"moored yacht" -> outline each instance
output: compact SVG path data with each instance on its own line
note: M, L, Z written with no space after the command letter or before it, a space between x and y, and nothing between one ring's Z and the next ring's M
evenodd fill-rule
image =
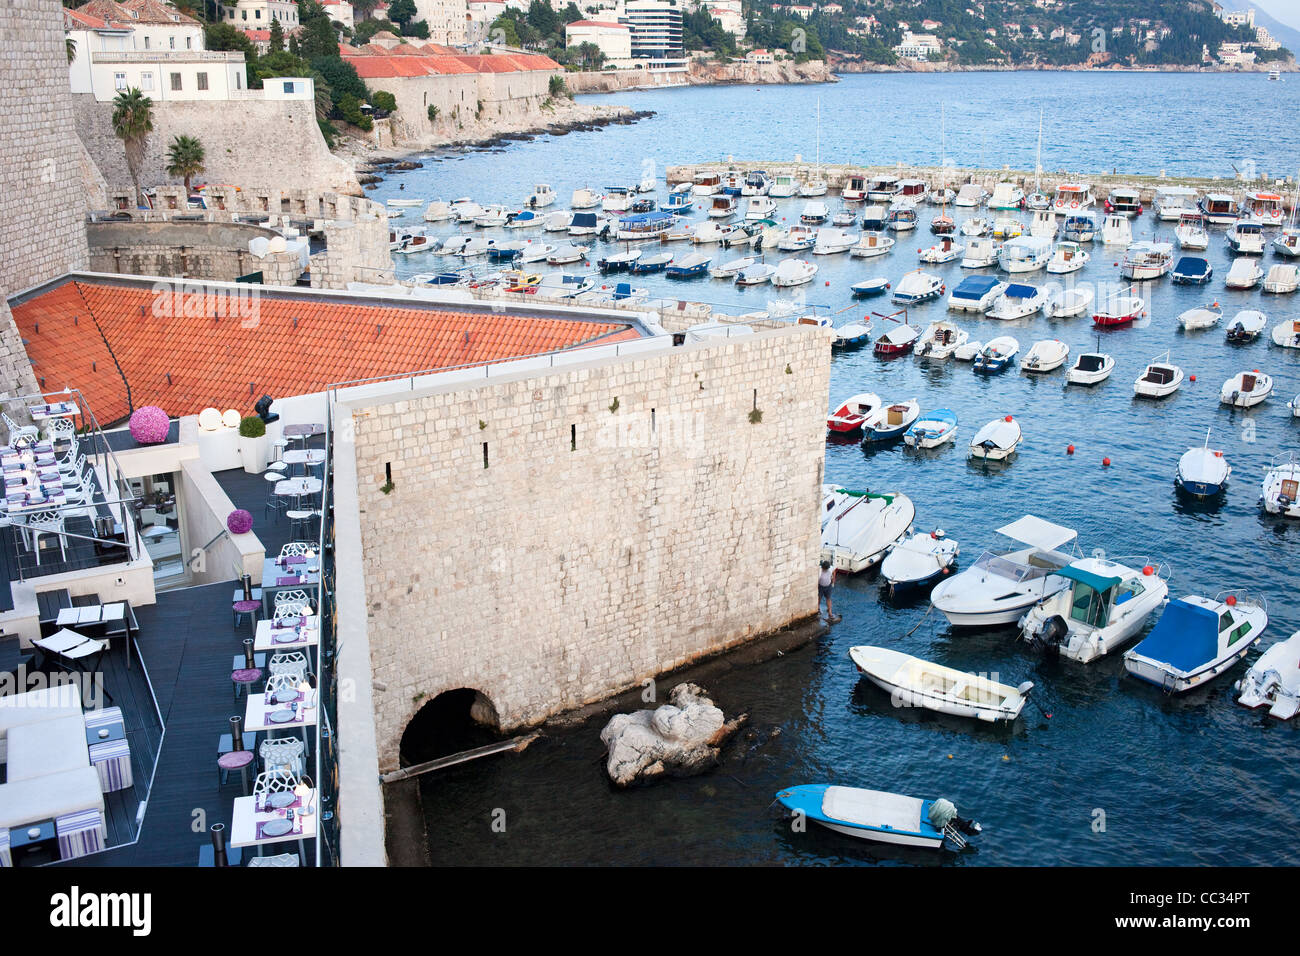
M1131 244L1126 250L1121 265L1121 276L1126 279L1137 281L1146 281L1162 277L1169 272L1173 264L1173 247L1170 243L1142 241Z

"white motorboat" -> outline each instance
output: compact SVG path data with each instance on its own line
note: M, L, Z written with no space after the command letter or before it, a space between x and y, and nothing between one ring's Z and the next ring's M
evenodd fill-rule
M1078 355L1074 364L1067 372L1066 379L1068 384L1086 385L1091 386L1107 379L1113 371L1115 366L1115 359L1107 353L1093 352Z
M814 255L827 255L848 252L858 240L857 236L838 228L823 228L818 230L817 235L812 251Z
M862 211L862 228L864 232L877 233L884 233L887 229L888 212L886 207L879 205L867 205Z
M850 174L845 181L841 189L841 197L844 202L861 202L866 199L868 190L868 180L864 175L856 174Z
M817 237L817 230L809 226L795 224L785 230L780 236L777 242L777 249L783 251L802 251L811 249L816 245Z
M984 268L993 266L998 263L1000 244L994 238L973 238L969 243L960 264L962 268Z
M1258 310L1249 309L1239 311L1229 323L1226 328L1226 341L1241 344L1252 342L1262 333L1267 326L1268 320L1264 313Z
M524 243L519 258L520 263L529 263L548 260L557 248L555 244L531 240ZM641 250L637 250L634 254L630 253L627 255L634 255L639 258Z
M994 219L991 235L994 239L1005 240L1021 237L1024 232L1022 223L1014 217L1006 216Z
M931 586L939 579L950 573L960 552L958 542L947 537L941 528L929 533L918 532L902 540L891 549L881 564L880 576L886 587L887 593L894 597L919 588Z
M1200 216L1197 208L1198 192L1193 187L1163 186L1156 189L1152 204L1157 220L1177 222L1185 215L1192 214Z
M1069 356L1069 346L1057 339L1036 341L1025 355L1021 362L1021 370L1025 372L1038 373L1045 373L1053 371L1064 365Z
M955 190L945 187L937 187L929 192L927 199L931 205L937 205L943 207L954 204L956 196Z
M1015 522L998 529L998 533L1022 546L999 552L985 552L971 567L941 581L931 593L932 604L955 626L990 626L1015 623L1033 605L1065 588L1069 582L1054 573L1078 559L1075 531L1027 514Z
M437 251L444 255L452 256L459 255L463 249L470 241L474 237L466 235L458 235L456 236L450 236L443 239Z
M593 235L599 235L607 226L608 220L603 220L594 213L588 212L578 212L573 215L568 228L568 234L573 237L579 237Z
M1281 347L1295 349L1300 348L1300 320L1290 319L1279 323L1272 328L1271 337L1274 344Z
M768 263L760 262L740 271L736 277L736 284L741 286L760 285L770 281L777 271L777 266Z
M712 267L708 270L711 277L716 278L729 278L733 279L745 270L761 261L757 256L744 256Z
M1174 231L1176 241L1180 248L1192 251L1204 250L1208 248L1209 238L1204 216L1197 212L1182 214Z
M970 362L975 360L980 354L983 348L983 343L978 340L969 340L964 344L957 347L952 353L954 360Z
M1293 518L1300 518L1300 462L1293 453L1285 462L1274 459L1262 482L1259 504L1269 514L1279 514ZM1296 410L1293 403L1293 416Z
M1072 215L1065 218L1061 233L1064 240L1080 243L1093 243L1098 231L1095 220L1091 216L1083 215Z
M1021 424L1011 414L985 424L972 438L969 445L971 457L994 461L1004 461L1017 451L1023 439Z
M755 221L769 218L776 212L777 204L770 196L764 195L750 196L746 203L744 217L746 221Z
M1090 255L1076 242L1063 241L1057 243L1047 264L1046 271L1051 274L1067 274L1079 271L1089 261Z
M1055 214L1049 209L1041 209L1034 212L1029 229L1029 235L1033 237L1055 240L1059 227Z
M979 824L959 817L952 803L944 799L931 801L889 792L820 784L807 784L786 788L776 794L776 801L801 820L812 820L824 827L847 836L894 845L942 849L946 841L959 850L968 845L967 837L982 832Z
M1224 489L1232 470L1226 459L1222 450L1208 447L1210 431L1208 428L1204 445L1191 448L1180 457L1175 474L1175 485L1192 496L1204 498L1218 495Z
M1096 305L1092 317L1094 325L1099 328L1109 328L1129 325L1142 316L1146 305L1145 300L1140 296L1133 294L1133 289L1131 287L1109 294L1103 304Z
M628 211L633 201L632 191L628 187L616 186L606 186L604 194L600 201L600 206L603 211L614 213L623 213Z
M969 340L969 333L952 323L945 320L940 320L931 323L924 333L917 340L914 351L917 356L938 359L946 359Z
M485 255L494 244L495 240L480 236L470 236L456 254L463 258L472 258Z
M571 210L583 210L595 208L601 205L602 198L600 194L586 187L582 187L572 191L570 205Z
M1225 278L1225 284L1226 288L1246 290L1252 289L1259 284L1263 276L1263 272L1258 262L1253 259L1242 257L1234 260Z
M828 190L828 185L826 181L818 176L808 180L801 185L798 190L798 196L805 198L810 198L823 196L827 194Z
M800 214L800 222L806 225L820 225L826 223L829 218L829 211L825 201L815 200L805 204Z
M1225 240L1230 248L1239 255L1262 255L1265 250L1265 241L1263 233L1263 225L1257 221L1243 219L1231 224L1225 236Z
M1085 285L1061 289L1053 294L1049 299L1045 307L1046 315L1055 318L1067 318L1079 316L1087 312L1093 304L1095 293L1092 285Z
M1207 306L1194 307L1181 313L1178 318L1179 325L1186 331L1192 331L1210 328L1218 324L1222 317L1222 312L1215 303Z
M951 715L975 718L987 722L1014 721L1019 715L1034 684L1026 682L1016 688L994 681L987 676L967 673L886 648L875 646L857 646L850 649L850 657L860 673L877 686L890 694L895 706L920 707Z
M1263 599L1242 591L1220 593L1213 599L1192 595L1170 602L1155 627L1142 641L1124 654L1124 665L1130 674L1159 687L1167 693L1183 693L1202 685L1228 670L1241 660L1259 640L1268 623L1267 610Z
M533 209L539 209L553 204L556 200L556 194L552 186L548 184L537 184L532 192L526 200L525 205Z
M1019 352L1019 343L1013 336L1000 336L991 340L980 349L974 360L973 371L982 374L996 374L1004 371L1013 364Z
M1286 221L1285 200L1281 194L1268 191L1253 191L1247 193L1242 204L1242 213L1244 217L1268 227L1279 227Z
M427 222L439 222L448 221L454 219L456 214L452 204L448 202L440 200L434 200L429 203L424 212L424 220Z
M861 393L850 397L828 416L827 423L828 431L840 435L852 435L860 432L866 419L882 406L882 401L879 395L872 393Z
M595 288L597 282L596 277L577 275L561 272L544 274L535 287L535 295L540 298L574 298Z
M1130 220L1122 215L1112 214L1106 216L1103 224L1101 233L1103 244L1109 246L1121 245L1126 247L1132 244L1133 238Z
M944 408L935 410L918 416L910 428L903 436L905 446L922 449L932 449L950 442L957 434L958 424L956 413L949 409Z
M1000 269L1013 274L1035 271L1045 267L1053 255L1053 244L1050 238L1030 236L1022 236L1005 241L999 251L998 258Z
M992 223L987 218L979 217L975 217L964 220L960 228L961 234L969 238L976 238L990 235L992 230Z
M990 210L1002 210L1017 209L1022 206L1025 196L1022 188L1010 182L1001 182L996 184L987 204Z
M993 276L983 275L968 275L962 279L950 294L947 303L950 310L965 311L982 313L988 310L1007 287L1008 283L1002 281Z
M869 184L866 194L866 201L873 203L892 203L901 193L901 188L898 177L888 175L881 175L874 178Z
M463 224L468 223L472 224L477 217L483 214L484 208L477 203L466 199L464 200L459 200L453 203L453 209L455 213L456 221Z
M489 205L482 207L481 213L472 220L477 228L491 228L504 226L508 220L510 213L504 205Z
M1237 702L1247 708L1269 707L1268 715L1281 720L1292 719L1300 710L1300 630L1288 638L1274 644L1265 650L1235 686L1238 693Z
M1256 406L1267 400L1273 390L1273 380L1269 375L1253 370L1238 373L1224 382L1220 394L1221 403L1232 407L1245 408Z
M1294 293L1300 285L1300 266L1292 264L1278 264L1270 267L1263 283L1263 291L1267 293L1280 294Z
M1062 216L1079 215L1086 215L1094 207L1096 200L1090 185L1083 183L1060 183L1057 188L1053 204L1054 212Z
M770 279L773 285L780 287L793 287L810 282L818 270L818 266L806 260L790 258L780 261Z
M850 250L850 254L855 257L874 257L886 254L891 251L897 241L892 237L878 233L864 232L857 243Z
M567 264L582 261L588 251L588 247L571 244L565 244L555 248L547 258L548 264L553 265Z
M836 569L850 573L859 573L880 562L889 548L909 531L915 516L915 507L908 497L900 493L879 494L866 492L848 492L855 500L830 515L822 530L821 559L831 561Z
M919 251L919 260L926 264L942 264L957 260L962 256L965 250L965 246L957 242L951 236L945 236L936 244L928 248Z
M707 220L695 224L689 228L689 239L694 244L706 244L720 242L727 235L726 224L711 220Z
M569 211L554 211L546 215L543 220L543 231L548 232L566 232L570 227L573 220L573 213Z
M1041 310L1046 303L1047 295L1046 289L1025 283L1009 283L993 304L987 313L989 318L1004 320L1013 320L1023 318L1034 314Z
M920 409L916 398L903 402L885 404L875 410L867 416L862 425L863 443L890 441L904 436L920 416Z
M942 277L916 269L904 275L894 287L892 293L892 302L908 305L916 305L939 297L945 290Z
M907 232L917 229L919 218L915 206L910 202L900 199L890 206L886 220L886 225L889 230L896 232Z
M959 187L956 196L953 201L954 206L966 208L976 208L982 205L988 194L982 186L974 183L968 183Z
M1066 582L1066 587L1046 597L1029 610L1020 621L1022 637L1031 644L1081 663L1087 663L1109 654L1133 638L1143 627L1149 615L1164 604L1168 597L1167 569L1144 558L1134 568L1099 556L1075 561L1056 572L1057 578Z
M1121 277L1129 280L1142 281L1159 278L1167 274L1173 268L1173 245L1162 242L1135 242L1127 248L1121 264Z
M925 181L914 179L904 179L899 181L899 188L898 201L904 201L916 206L925 202L929 192L929 186Z
M1166 352L1149 363L1135 382L1134 387L1135 394L1142 397L1161 398L1174 393L1182 385L1185 375L1183 369L1170 361L1170 353Z
M1282 230L1280 234L1273 239L1272 246L1274 254L1287 258L1295 258L1300 257L1300 229L1293 227L1287 227Z
M714 219L728 219L735 215L738 209L738 197L725 193L713 194L707 210L707 217Z
M654 192L657 186L657 179L653 171L647 170L639 181L635 191L641 194Z
M799 184L797 179L792 173L788 172L778 172L774 178L767 194L774 198L789 198L797 195Z

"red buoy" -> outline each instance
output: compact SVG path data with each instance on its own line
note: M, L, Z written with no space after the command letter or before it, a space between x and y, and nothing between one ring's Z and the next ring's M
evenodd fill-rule
M1068 455L1073 455L1075 451L1075 446L1072 444L1068 444L1066 450Z
M1111 459L1108 457L1103 457L1102 463L1104 467L1109 467L1111 464Z
M1004 419L1007 423L1013 421L1013 416L1009 414L1007 415L1006 415Z
M1196 380L1196 376L1197 375L1193 374L1189 376L1189 380L1193 382L1197 381Z
M1150 577L1154 572L1154 568L1149 565L1143 567L1143 574Z
M1233 595L1229 595L1224 602L1230 607L1235 606L1237 602L1237 598Z

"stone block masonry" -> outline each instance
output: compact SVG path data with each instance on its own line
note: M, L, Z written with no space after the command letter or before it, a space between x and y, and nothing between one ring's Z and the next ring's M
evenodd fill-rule
M503 731L519 728L634 686L654 675L815 615L825 407L830 365L829 333L812 327L793 327L719 341L455 386L352 408L353 433L368 637L375 690L375 725L381 771L396 768L402 732L422 705L444 691L471 687L488 699ZM392 493L380 490L391 469Z
M0 267L0 299L72 269L85 267L87 260L82 183L82 158L74 130L60 5L51 0L9 0L0 7L0 145ZM7 306L0 310L0 394L9 395L36 391L36 383Z

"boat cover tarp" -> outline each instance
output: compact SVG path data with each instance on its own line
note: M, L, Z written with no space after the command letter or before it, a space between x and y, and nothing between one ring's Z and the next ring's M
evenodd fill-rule
M860 826L877 827L888 825L893 829L916 833L922 832L921 812L923 803L922 799L886 792L835 786L829 786L823 798L822 811L827 818L843 821Z
M1155 661L1165 663L1183 672L1191 671L1215 659L1218 654L1218 632L1219 618L1215 611L1177 599L1169 604L1155 627L1148 636L1134 648L1134 653Z
M1028 284L1012 283L1005 290L1004 295L1009 298L1020 299L1026 299L1035 297L1039 291L1036 287Z
M1206 259L1198 257L1183 257L1178 260L1174 272L1182 276L1204 276L1209 270L1210 266Z
M1121 582L1121 578L1114 576L1103 576L1072 565L1064 568L1057 572L1058 576L1082 583L1101 593Z
M997 533L1027 545L1046 551L1054 551L1074 540L1077 536L1077 532L1031 515L1027 515L997 530Z
M597 216L593 213L575 213L571 222L571 226L579 228L597 226Z
M953 297L961 299L967 298L979 300L998 284L1000 280L993 276L982 276L972 275L964 278L958 285L952 293Z
M1079 371L1088 372L1095 372L1100 370L1104 366L1105 360L1100 354L1088 353L1080 356L1076 366Z
M629 225L668 221L673 221L673 217L671 213L664 211L654 211L644 213L625 216L620 218L620 225Z

